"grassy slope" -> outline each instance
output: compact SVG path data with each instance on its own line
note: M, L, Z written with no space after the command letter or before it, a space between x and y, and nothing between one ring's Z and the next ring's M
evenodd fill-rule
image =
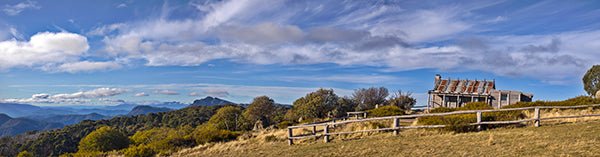
M320 140L288 146L285 140L285 132L279 131L274 134L281 140L274 142L265 142L264 138L259 137L248 140L244 140L198 147L180 152L179 156L597 156L600 152L598 146L600 142L600 121L593 121L543 126L539 128L530 127L511 129L501 129L471 133L456 134L448 133L441 133L429 130L409 130L401 132L400 136L395 137L388 133L384 133L359 139L333 139L332 143L324 143Z

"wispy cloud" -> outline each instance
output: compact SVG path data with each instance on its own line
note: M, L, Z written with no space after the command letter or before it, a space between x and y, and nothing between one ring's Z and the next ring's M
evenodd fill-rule
M138 97L143 97L148 96L150 95L144 92L139 92L141 93L137 93L133 96Z
M40 9L41 7L42 6L38 5L36 1L32 1L28 0L27 1L21 2L17 4L13 5L5 5L2 9L3 12L8 15L13 16L20 14L22 12L27 9Z
M17 98L5 99L1 100L2 102L21 103L57 103L78 104L90 102L94 98L102 98L114 96L122 94L128 91L126 89L118 88L98 88L91 90L87 91L83 91L72 93L68 93L56 94L52 95L44 93L37 94L33 94L30 98Z
M157 90L154 92L158 94L169 95L177 95L181 94L179 92L172 90L164 89L162 90Z

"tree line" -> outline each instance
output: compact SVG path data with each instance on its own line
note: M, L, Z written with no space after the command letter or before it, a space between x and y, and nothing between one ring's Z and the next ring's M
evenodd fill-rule
M86 121L60 129L41 132L32 132L12 137L5 137L0 139L0 156L15 156L19 154L32 154L36 156L82 156L93 154L102 155L111 152L127 156L152 156L157 154L168 155L182 148L186 148L205 143L231 140L249 131L265 128L282 128L296 123L309 122L344 116L346 112L355 111L366 111L375 113L394 114L404 114L416 104L416 100L409 93L398 91L391 94L385 87L358 88L351 96L340 97L331 89L319 89L304 96L294 101L292 107L277 104L273 99L267 96L258 96L246 107L234 104L219 106L203 106L189 107L174 111L149 114L145 115L116 117L108 120ZM376 111L379 106L380 111Z

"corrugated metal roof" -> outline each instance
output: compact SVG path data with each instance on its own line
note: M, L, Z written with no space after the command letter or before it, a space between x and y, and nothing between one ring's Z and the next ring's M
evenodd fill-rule
M459 80L445 79L441 79L438 84L436 84L433 91L439 93L465 94L490 94L493 89L495 89L494 81L482 80Z

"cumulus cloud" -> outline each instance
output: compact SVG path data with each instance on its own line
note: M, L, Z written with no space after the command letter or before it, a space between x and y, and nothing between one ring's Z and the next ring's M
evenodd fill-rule
M118 95L127 92L127 90L126 89L118 88L98 88L93 90L87 91L83 91L74 93L64 94L60 94L52 95L51 98L67 99L84 98L93 98L108 97Z
M589 41L596 41L596 31L576 31L538 35L476 36L477 39L466 42L460 39L484 31L479 27L490 23L489 19L494 19L494 24L507 19L497 15L482 17L473 14L477 10L497 4L485 2L453 6L402 8L402 2L378 3L367 1L350 1L345 3L327 4L297 3L290 5L285 1L274 1L270 7L263 7L254 1L232 1L200 4L193 4L199 11L201 16L197 18L171 20L162 16L158 19L101 27L106 32L117 32L106 35L103 40L107 54L116 57L145 60L147 66L196 66L212 60L223 59L234 62L253 64L308 64L331 63L342 65L364 65L381 67L387 71L401 71L427 68L443 70L471 70L484 71L505 76L530 77L546 81L559 81L581 73L573 68L581 69L594 63L591 59L598 58L591 50L596 50L597 46ZM581 35L571 40L574 35Z
M70 93L56 94L52 95L44 93L36 94L32 95L30 98L19 98L5 99L1 100L2 102L23 103L58 103L79 104L84 103L91 102L91 99L96 98L102 98L109 97L121 94L127 92L127 89L117 88L98 88L93 90Z
M22 12L27 9L40 9L41 7L34 1L30 1L29 0L13 5L5 5L2 9L3 12L8 15L13 16L20 14Z
M157 90L154 92L158 94L169 95L179 95L180 93L176 91L172 90L162 89L164 90Z
M0 69L7 69L15 67L31 67L47 65L59 64L73 61L77 61L82 54L89 49L86 37L77 34L64 32L55 33L47 32L44 32L33 35L29 41L20 41L14 40L0 41L0 65Z

